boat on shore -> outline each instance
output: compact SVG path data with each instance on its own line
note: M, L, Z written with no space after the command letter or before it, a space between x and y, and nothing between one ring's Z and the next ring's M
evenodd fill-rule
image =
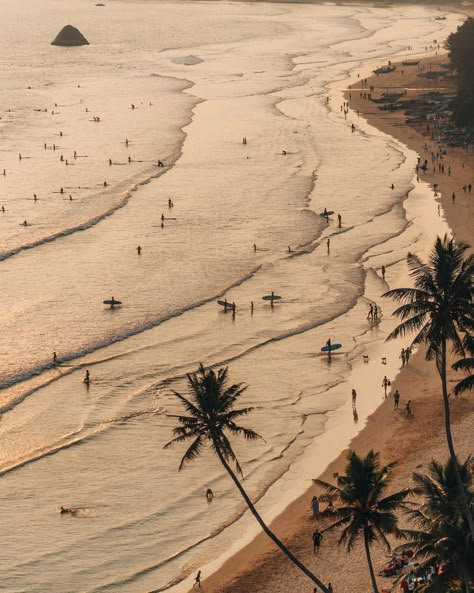
M387 66L383 66L376 69L372 72L377 75L389 73L395 71L396 67L397 66L388 65Z
M419 64L421 62L418 60L408 60L406 61L402 61L402 65L407 66L415 66Z

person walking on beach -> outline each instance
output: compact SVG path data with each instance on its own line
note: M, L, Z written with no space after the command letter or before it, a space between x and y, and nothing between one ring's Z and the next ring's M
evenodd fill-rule
M374 316L374 311L373 304L370 304L369 307L369 311L367 317L368 320L373 320Z
M319 514L319 501L317 497L318 496L313 496L311 503L311 508L313 515L314 518L317 518Z
M387 396L387 386L388 388L391 384L387 377L385 376L384 376L382 384L382 386L384 389L384 393L385 399Z
M54 350L53 355L53 364L57 364L57 354Z
M337 215L338 221L338 228L341 228L342 226L342 218L341 214L339 214Z
M330 251L330 238L327 238L326 245L327 243L327 252L329 255Z
M352 389L352 407L354 408L356 407L357 393L355 389Z
M197 585L200 589L201 587L201 570L199 570L195 578L195 581L193 585L193 590L196 586Z
M86 370L85 377L83 381L86 385L89 385L90 383L90 375L89 370Z
M405 408L406 406L406 413L407 417L412 417L414 416L411 408L411 400L410 400L406 403Z
M382 265L381 270L382 275L382 279L385 280L385 267L386 266Z
M396 390L394 394L394 410L398 410L399 409L399 405L400 395L398 390Z
M455 192L453 192L451 198L452 196L452 202L454 205L456 197L456 196Z
M323 536L317 529L313 534L312 538L313 540L313 554L315 554L317 549L318 553L319 552L319 548L323 538Z
M409 347L408 346L405 350L405 364L408 365L409 359L411 355L411 348Z
M406 355L405 350L406 349L402 348L400 356L400 358L402 362L402 367L405 366L406 362Z
M138 245L137 248L137 254L140 255L141 255L141 253L142 249L140 245Z

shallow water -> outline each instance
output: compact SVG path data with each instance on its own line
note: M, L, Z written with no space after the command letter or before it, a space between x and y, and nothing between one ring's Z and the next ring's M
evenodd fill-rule
M266 438L251 446L235 443L249 492L257 499L275 482L259 504L268 517L304 486L311 454L328 460L355 430L348 402L352 385L364 387L376 375L374 390L359 407L360 423L380 400L379 376L388 371L379 364L360 369L361 353L377 351L390 326L388 303L381 326L366 323L367 305L388 287L375 272L384 263L390 285L404 280L406 251L425 253L435 234L445 230L429 191L420 183L411 192L416 155L339 110L338 87L327 87L369 60L388 59L412 45L418 53L435 37L441 39L458 24L456 15L435 22L433 10L419 7L387 8L222 3L110 2L103 9L85 2L32 2L27 8L1 1L4 34L0 39L0 173L0 202L7 210L0 218L0 275L2 289L0 462L5 553L0 563L7 591L142 591L160 589L220 554L252 530L248 516L235 523L244 507L211 454L177 473L181 449L161 450L170 437L177 406L170 389L185 390L184 376L199 364L230 365L231 380L250 384L242 402L256 407L246 422ZM67 20L79 28L92 45L68 50L47 45ZM345 346L330 366L318 352L329 337ZM342 229L318 215L326 207L342 215ZM219 296L237 304L235 318L214 303ZM273 309L260 299L273 290L284 297ZM124 306L110 311L101 302L113 294ZM396 372L398 344L390 347L390 372ZM74 516L58 516L55 511L61 505L76 508ZM202 501L207 486L217 494L211 506ZM87 390L81 379L88 367L93 381ZM56 351L61 364L52 366L52 351ZM351 135L352 118L359 126Z

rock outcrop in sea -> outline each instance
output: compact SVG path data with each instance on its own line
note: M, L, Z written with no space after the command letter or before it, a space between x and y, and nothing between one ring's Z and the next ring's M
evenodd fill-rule
M89 45L89 42L87 40L78 29L70 25L67 25L60 31L54 40L50 45L65 46L76 46Z

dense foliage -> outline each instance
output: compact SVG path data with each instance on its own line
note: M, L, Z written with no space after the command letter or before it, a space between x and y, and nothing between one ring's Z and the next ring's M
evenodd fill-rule
M415 529L404 530L404 534L409 542L399 547L403 549L411 549L418 562L415 572L422 574L430 567L436 567L436 576L424 590L428 592L453 591L461 584L464 592L469 591L473 583L474 575L474 545L457 492L457 482L452 459L444 466L434 461L430 464L427 475L416 473L412 475L416 486L415 491L423 497L421 502L407 512L410 522ZM469 469L469 461L458 465L458 470L467 493L469 508L474 509L473 479Z
M457 30L448 37L446 44L451 62L458 75L458 86L457 95L453 104L453 112L456 123L461 126L470 125L474 125L474 18L469 17Z

